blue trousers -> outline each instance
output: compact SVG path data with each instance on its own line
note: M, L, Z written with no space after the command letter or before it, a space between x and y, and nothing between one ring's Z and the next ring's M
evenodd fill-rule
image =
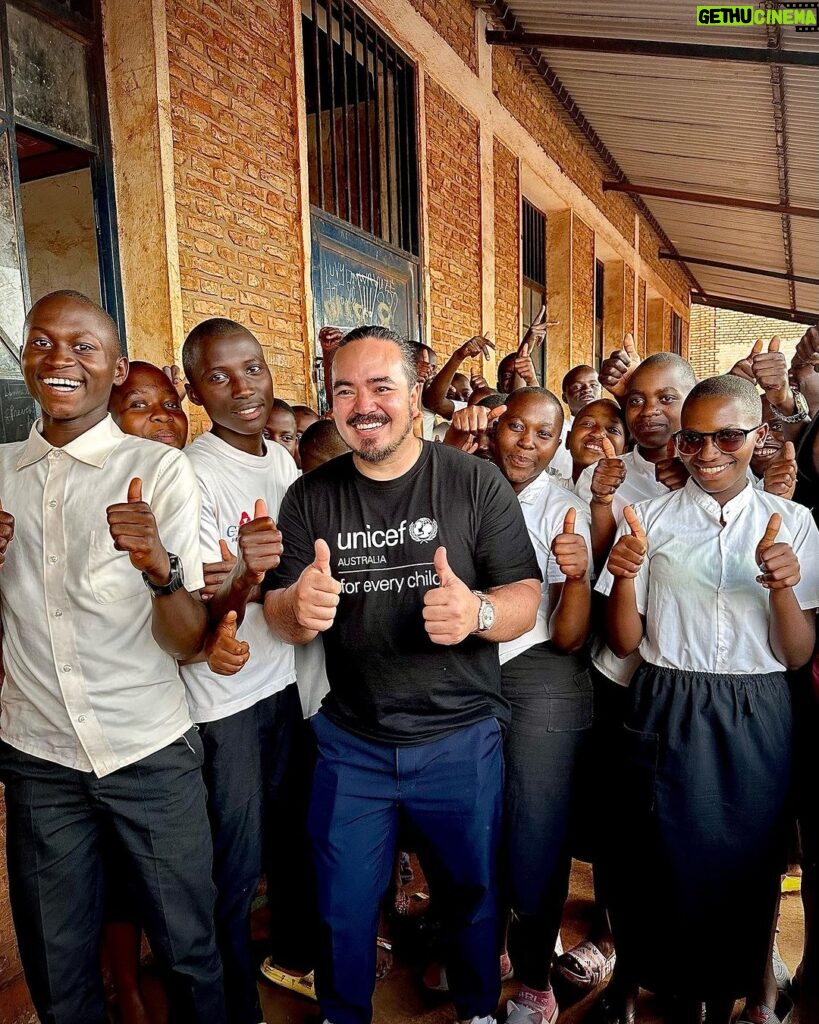
M502 808L503 767L501 727L491 718L427 744L399 747L364 740L336 726L320 712L312 720L319 748L308 820L318 881L320 931L315 983L322 1014L332 1024L370 1024L375 977L377 924L380 904L389 884L394 861L399 814L405 815L423 838L426 859L447 879L446 907L453 941L447 967L451 994L459 1019L495 1014L500 993L496 914L496 867Z
M102 778L22 753L0 740L0 778L6 786L8 871L12 911L26 980L42 1024L103 1024L107 1021L99 955L104 909L103 837L111 831L122 849L140 901L140 915L156 958L165 973L173 1024L226 1024L222 970L214 936L213 917L215 890L211 879L212 853L202 777L202 744L194 729L152 755Z

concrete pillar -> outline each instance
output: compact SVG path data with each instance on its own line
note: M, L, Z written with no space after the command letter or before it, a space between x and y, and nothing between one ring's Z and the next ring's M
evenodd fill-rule
M549 213L547 224L547 311L549 321L559 321L558 326L549 329L548 339L546 387L559 395L563 376L574 365L593 362L594 305L594 232L570 210Z
M664 338L665 308L667 304L662 297L652 297L647 300L646 307L646 355L654 354L668 348Z

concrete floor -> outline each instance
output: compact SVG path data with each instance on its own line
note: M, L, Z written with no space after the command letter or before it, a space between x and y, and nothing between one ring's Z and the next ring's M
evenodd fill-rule
M377 984L374 1001L374 1024L453 1024L455 1019L453 1007L448 1002L433 1008L426 1004L417 984L417 970L396 957L395 965L385 979ZM565 948L569 948L587 934L593 902L589 865L575 862L561 934ZM316 1004L264 982L260 985L266 1024L316 1024L318 1013ZM798 895L783 896L779 940L780 953L792 971L801 957L803 923L801 901ZM561 1009L560 1024L581 1024L595 1000L593 994L581 1002ZM663 1024L664 1017L654 998L645 992L640 1009L639 1024ZM504 986L502 1005L516 993L516 983L512 981ZM635 893L635 899L651 898L651 893Z

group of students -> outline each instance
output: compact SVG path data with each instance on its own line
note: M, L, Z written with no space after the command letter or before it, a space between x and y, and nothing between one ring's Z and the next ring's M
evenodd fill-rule
M192 329L183 346L184 399L205 410L212 427L186 447L188 426L174 372L122 359L114 322L91 300L60 291L38 301L27 316L21 367L43 414L26 442L0 447L0 599L5 677L0 720L0 776L6 785L10 894L24 971L41 1021L67 1024L106 1021L98 942L105 921L123 1019L138 1024L150 1020L135 977L142 928L162 969L172 1021L255 1024L262 1020L249 916L263 874L273 926L263 975L311 991L310 970L328 1024L369 1024L378 911L393 864L396 806L411 823L412 842L449 930L437 988L450 987L460 1020L488 1021L496 1011L501 976L514 971L519 991L506 1010L511 1024L553 1024L559 1013L551 973L585 991L614 975L593 1013L610 1024L633 1022L640 985L664 995L681 1024L726 1024L739 997L746 1024L774 1024L785 1016L772 967L779 883L798 816L806 897L814 891L819 841L815 804L817 715L810 689L819 589L819 535L809 510L816 498L819 331L805 335L789 372L777 343L754 349L730 374L697 382L690 363L668 352L640 360L631 338L600 367L576 366L564 377L561 400L540 386L530 357L546 333L543 314L498 367L498 388L458 368L495 347L484 336L467 340L438 372L434 350L368 326L324 346L334 419L278 401L259 341L236 321L211 319ZM590 938L553 961L573 855L593 861L599 919ZM819 1019L819 921L806 898L807 940L799 990L803 1024Z

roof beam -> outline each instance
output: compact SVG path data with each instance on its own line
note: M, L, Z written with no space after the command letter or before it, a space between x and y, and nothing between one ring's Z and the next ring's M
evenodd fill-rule
M790 272L779 272L698 257L660 251L658 255L659 259L675 262L681 262L698 265L773 278L793 282L815 285L819 285L819 279L800 275Z
M545 48L654 57L751 63L769 65L783 65L819 68L819 52L801 51L777 51L765 48L708 45L704 44L570 35L520 31L486 30L486 40L489 45Z
M819 209L807 207L727 196L681 190L645 185L637 185L625 182L611 181L604 180L602 184L603 191L611 191L650 196L689 203L765 211L782 215L819 219Z
M812 325L819 324L819 314L802 310L771 306L738 300L716 295L709 295L693 292L691 296L692 303L717 308L721 308L799 323Z

